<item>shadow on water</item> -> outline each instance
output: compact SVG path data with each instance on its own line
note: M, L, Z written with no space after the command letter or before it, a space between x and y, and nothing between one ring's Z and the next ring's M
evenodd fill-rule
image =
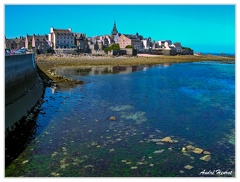
M14 159L18 157L18 155L22 153L27 146L29 142L33 139L34 139L36 130L37 130L36 117L37 114L35 112L35 116L31 119L27 119L27 117L23 117L17 124L16 122L16 126L14 130L8 132L8 133L5 137L5 167L7 167Z

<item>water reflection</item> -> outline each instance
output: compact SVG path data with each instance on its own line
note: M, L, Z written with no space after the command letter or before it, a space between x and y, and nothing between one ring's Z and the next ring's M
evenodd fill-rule
M111 74L126 74L137 71L145 71L154 66L148 65L142 65L140 66L94 66L88 67L90 66L80 67L72 67L56 68L55 70L55 74L60 75L68 76L77 75L84 76L88 75L92 75ZM159 65L159 67L167 67L171 65L169 64L165 64L163 65Z

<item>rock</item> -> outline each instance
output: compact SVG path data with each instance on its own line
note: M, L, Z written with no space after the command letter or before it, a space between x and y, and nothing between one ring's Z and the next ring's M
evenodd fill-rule
M194 150L196 148L191 145L189 145L185 147L189 150Z
M171 137L166 137L162 139L161 142L172 143L173 143L173 139L172 141Z
M24 164L25 164L29 162L29 160L25 160L21 163Z
M86 165L85 168L93 168L93 165Z
M202 157L201 156L200 160L206 161L206 162L210 160L211 158L211 156L210 155L206 155Z
M131 169L137 169L139 167L135 166L132 166Z
M161 142L163 140L161 139L151 139L152 142Z
M143 162L137 162L137 165L143 165L145 163Z
M161 142L158 142L155 144L159 145L163 145L165 143Z
M163 152L164 150L163 148L162 150L158 150L153 152L155 154L159 154Z
M115 150L114 149L110 149L109 152L114 152Z
M121 162L126 163L127 161L126 160L122 160Z
M184 167L184 168L189 170L193 168L193 166L187 165L185 166Z
M203 151L203 154L209 155L212 154L208 151Z
M179 173L183 174L185 172L182 170L180 170Z
M126 162L126 164L131 164L131 162Z
M203 149L199 148L194 148L193 152L197 154L202 154L203 153Z
M112 116L109 118L109 120L114 121L116 120L116 117Z
M182 149L182 152L186 152L186 148L184 146Z
M155 165L153 164L148 165L151 167L152 167Z

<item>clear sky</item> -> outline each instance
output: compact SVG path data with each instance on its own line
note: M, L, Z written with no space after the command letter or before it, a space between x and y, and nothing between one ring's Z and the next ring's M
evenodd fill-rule
M92 36L110 34L113 26L114 21L116 21L118 31L121 33L132 34L136 34L137 32L145 37L151 37L154 41L163 40L172 40L172 42L181 42L183 46L192 48L195 52L228 53L235 53L235 5L206 5L165 5L161 4L147 5L149 4L139 5L135 4L131 5L105 5L101 4L97 5L85 5L81 4L69 5L66 4L62 5L50 4L40 5L20 5L4 4L5 14L5 29L4 33L7 38L12 38L22 36L26 36L26 34L48 34L51 26L64 29L71 28L73 32L77 32L85 33L88 37Z

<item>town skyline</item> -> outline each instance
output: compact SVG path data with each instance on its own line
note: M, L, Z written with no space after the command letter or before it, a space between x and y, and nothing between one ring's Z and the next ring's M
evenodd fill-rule
M85 33L87 37L110 34L115 20L119 32L125 34L134 34L138 33L146 37L151 37L154 41L163 40L171 40L174 42L181 42L184 46L193 48L195 52L231 53L235 53L235 5L147 5L5 5L5 31L4 33L7 38L12 38L35 34L49 34L50 27L67 29L71 28L73 32ZM14 25L8 22L14 21L14 12L22 11L22 17L27 17L29 23L23 26L25 19L21 17ZM35 12L45 12L31 16L25 16L28 14L32 14ZM15 26L22 26L17 31ZM56 16L58 12L66 12ZM78 21L78 17L84 17Z

